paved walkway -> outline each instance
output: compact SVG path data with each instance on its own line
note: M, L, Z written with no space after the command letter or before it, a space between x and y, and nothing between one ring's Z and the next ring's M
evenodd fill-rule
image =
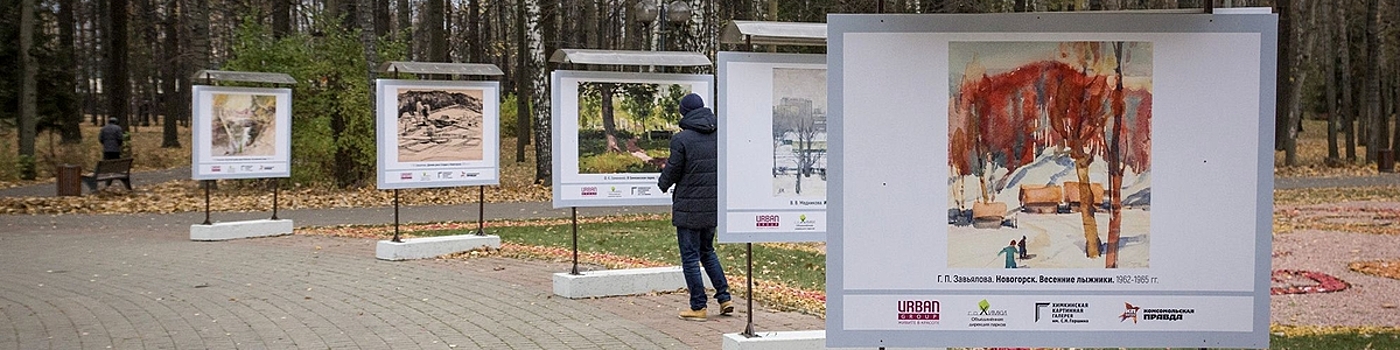
M0 235L0 329L0 349L267 349L719 349L722 334L743 331L746 319L743 309L731 317L712 317L709 322L683 322L674 315L687 302L682 293L578 300L553 297L550 276L570 269L566 263L491 258L390 262L373 259L374 240L297 236L215 242L188 241L188 219L177 215L67 215L63 216L3 216ZM754 314L756 327L761 331L823 329L823 320L813 316L759 309ZM330 215L306 217L290 211L284 215L302 224L359 219L360 215Z

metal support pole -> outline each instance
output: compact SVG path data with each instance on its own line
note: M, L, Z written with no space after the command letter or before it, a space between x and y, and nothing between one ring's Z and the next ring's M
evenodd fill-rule
M570 275L580 275L578 268L578 230L577 211L576 207L571 207L572 227L573 263Z
M214 180L204 180L203 183L204 186L205 218L203 225L212 225L210 214L210 182Z
M272 213L271 220L279 220L278 215L278 199L280 190L279 179L274 178L273 181L274 193L272 207Z
M885 5L885 1L883 0L878 0L876 1L877 5L877 14L883 14L884 12Z
M399 189L394 189L394 235L391 240L392 242L401 243L400 234L399 201Z
M1209 14L1213 14L1214 4L1214 0L1204 0L1204 13Z
M484 186L478 186L479 190L478 231L475 233L479 236L485 236L484 227Z
M753 318L753 262L753 258L752 243L746 243L746 281L747 285L746 289L747 317L747 325L742 335L747 338L753 338L760 337L755 333Z

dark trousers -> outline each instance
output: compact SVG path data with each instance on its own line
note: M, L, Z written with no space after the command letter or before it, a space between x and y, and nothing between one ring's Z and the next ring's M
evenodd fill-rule
M677 239L682 262L683 271L690 297L690 306L692 310L705 309L707 301L706 291L702 277L701 267L702 265L716 291L714 297L720 303L730 301L731 297L722 267L713 246L715 235L715 228L693 229L682 227L677 227Z
M107 160L120 159L121 155L121 151L115 152L105 152L104 150L103 155L103 160Z

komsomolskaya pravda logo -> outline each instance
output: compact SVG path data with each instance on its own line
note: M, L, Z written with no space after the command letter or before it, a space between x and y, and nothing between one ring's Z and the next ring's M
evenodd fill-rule
M1134 323L1138 323L1139 319L1143 321L1158 321L1175 322L1185 320L1186 315L1194 314L1195 310L1192 308L1144 308L1125 302L1125 312L1120 317L1120 322L1132 319Z

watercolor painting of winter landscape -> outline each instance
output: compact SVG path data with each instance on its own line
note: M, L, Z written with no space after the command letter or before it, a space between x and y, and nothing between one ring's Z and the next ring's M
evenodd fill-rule
M949 187L948 268L1148 268L1150 259L1151 138L1153 57L1151 42L949 42Z

